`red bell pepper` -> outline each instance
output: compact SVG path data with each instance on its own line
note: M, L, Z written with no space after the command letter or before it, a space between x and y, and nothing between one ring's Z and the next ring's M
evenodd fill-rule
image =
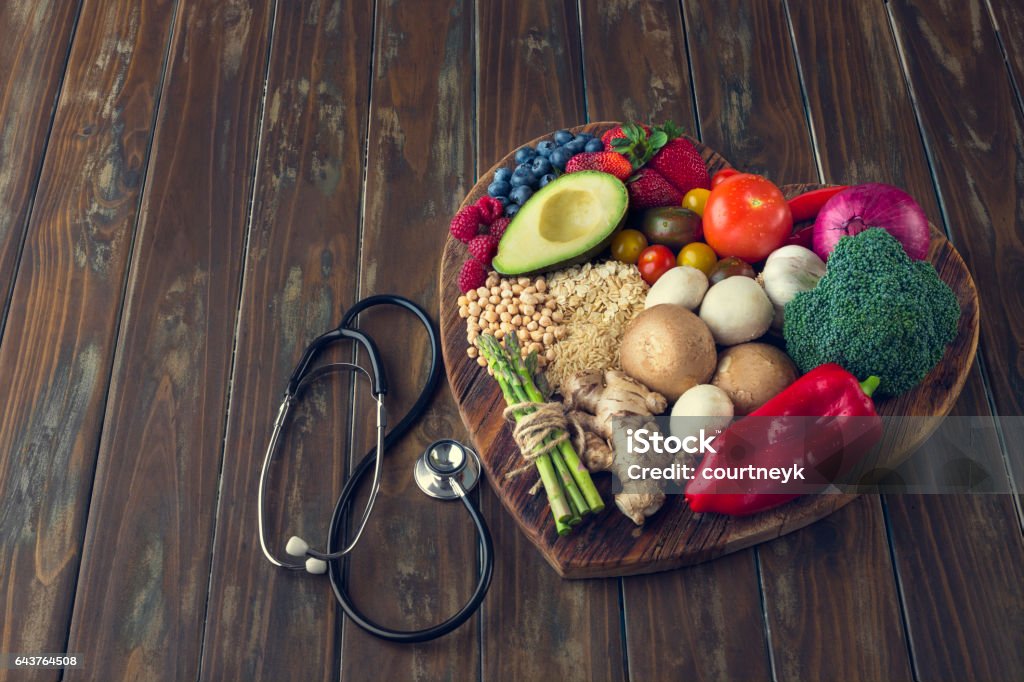
M870 377L863 383L837 364L824 364L807 373L747 417L734 423L713 441L715 453L707 453L685 491L685 496L693 512L714 512L736 516L749 515L780 505L814 489L822 488L847 474L882 437L882 424L870 396L879 383L878 377ZM748 465L770 468L802 467L806 478L798 485L782 483L778 480L729 480L719 469L737 470Z
M787 200L792 214L794 224L815 219L825 203L835 195L849 188L849 186L840 185L831 186L809 191Z

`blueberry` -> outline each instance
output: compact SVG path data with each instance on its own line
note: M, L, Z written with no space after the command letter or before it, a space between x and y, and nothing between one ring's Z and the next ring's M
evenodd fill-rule
M505 216L512 217L516 215L520 208L520 205L516 203L510 203L505 206Z
M597 152L604 151L604 146L601 140L596 138L594 138L586 142L584 149L585 152Z
M563 145L574 139L573 134L566 130L560 130L555 132L553 136L554 142L559 145Z
M549 157L552 165L559 170L564 170L566 164L571 156L569 152L564 146L553 151Z
M508 195L511 189L511 185L508 181L500 180L496 180L488 185L488 193L491 197L506 196Z
M504 208L506 206L511 202L508 196L501 195L492 197L497 200L501 203Z
M526 146L516 151L514 159L517 164L521 164L530 160L538 154L533 148Z
M541 156L538 156L532 160L530 168L534 175L538 177L542 176L550 172L552 168L550 160Z
M510 181L512 174L512 169L505 167L497 169L494 173L494 181Z
M585 132L581 132L576 135L573 139L581 140L585 143L593 139L594 139L594 135Z
M573 139L565 144L563 147L573 155L580 153L584 150L585 146L585 142L581 140Z
M510 194L509 197L511 201L520 205L524 203L532 196L533 192L531 188L524 185L514 188Z
M539 156L547 158L550 154L556 147L556 144L550 140L546 140L539 143L536 148L537 153Z
M546 186L548 183L556 179L556 175L549 173L542 176L539 181L539 186L542 187Z
M525 166L519 166L513 173L510 182L511 187L513 188L525 185L529 185L535 181L535 176L529 168Z

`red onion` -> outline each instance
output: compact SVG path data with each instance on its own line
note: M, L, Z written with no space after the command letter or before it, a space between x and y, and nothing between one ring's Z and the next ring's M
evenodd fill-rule
M894 236L912 259L923 260L927 257L930 241L929 227L924 211L908 193L894 186L878 183L856 185L832 197L821 209L813 227L813 251L823 259L827 259L839 239L845 236L854 235L873 227L881 227Z

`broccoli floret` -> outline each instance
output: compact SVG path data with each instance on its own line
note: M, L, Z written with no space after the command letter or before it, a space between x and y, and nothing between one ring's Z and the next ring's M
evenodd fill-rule
M960 311L955 295L939 277L931 263L910 260L898 240L881 228L875 228L839 240L828 260L826 273L813 290L798 294L784 307L784 335L788 353L803 373L821 364L836 362L861 379L875 374L881 381L876 393L890 396L902 393L919 383L940 360L946 347L956 336Z

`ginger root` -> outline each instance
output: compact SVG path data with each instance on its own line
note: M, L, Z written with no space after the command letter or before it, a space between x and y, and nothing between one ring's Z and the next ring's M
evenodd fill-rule
M609 443L613 436L613 421L631 419L641 423L642 427L657 431L657 424L646 418L664 412L667 406L665 396L650 390L621 371L609 370L583 372L569 379L563 386L565 396L564 403L571 418L583 429L585 446L584 461L590 471L611 471L623 484L624 490L614 495L617 508L637 525L643 525L646 519L658 511L665 501L665 494L659 490L648 490L651 484L630 481L626 474L631 461L617 461L614 448ZM657 466L670 464L671 457L665 462L648 459L647 463ZM628 489L638 485L642 488L638 491Z
M596 420L592 424L594 432L606 439L611 439L613 418L631 415L647 416L660 414L667 409L667 401L664 396L647 388L621 371L615 370L603 371L587 371L570 378L563 388L566 397L564 402L569 410L581 411L595 416Z

